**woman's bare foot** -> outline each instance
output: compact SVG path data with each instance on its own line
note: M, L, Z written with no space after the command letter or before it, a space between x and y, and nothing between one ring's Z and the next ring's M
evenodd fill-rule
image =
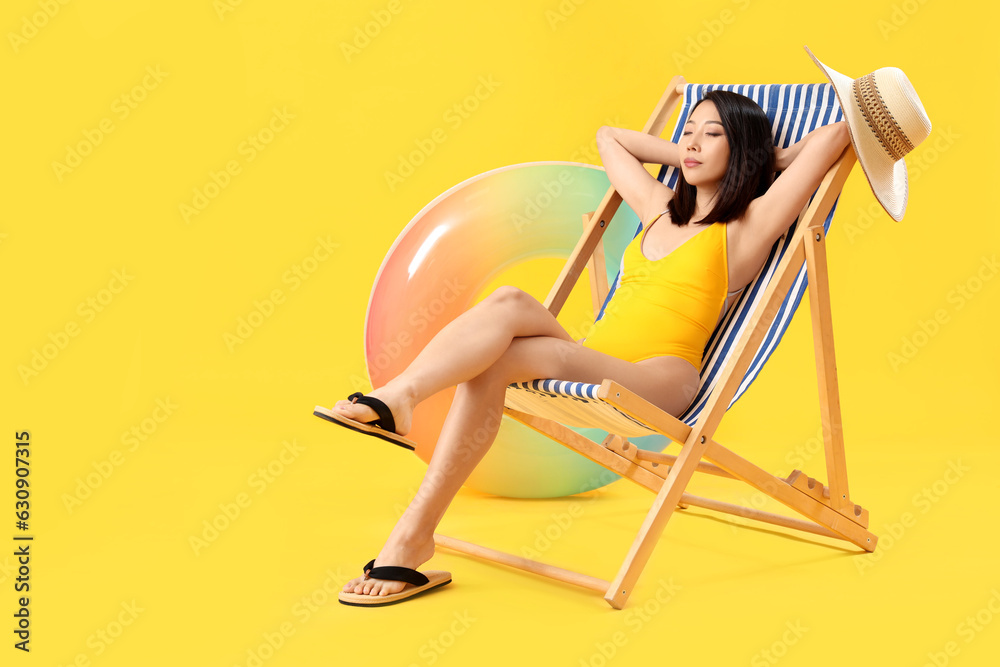
M435 550L433 537L429 536L425 539L402 541L389 545L393 541L392 536L377 556L374 567L391 566L400 566L416 570L422 564L433 556ZM377 596L384 596L402 591L408 585L404 582L380 580L362 576L352 580L343 587L344 592Z
M406 436L411 429L412 417L414 402L412 396L402 389L398 389L391 383L373 390L366 395L380 400L386 404L393 416L395 424L395 432L401 436ZM355 403L345 399L337 401L331 409L348 418L358 422L367 423L374 421L379 418L377 414L371 407Z

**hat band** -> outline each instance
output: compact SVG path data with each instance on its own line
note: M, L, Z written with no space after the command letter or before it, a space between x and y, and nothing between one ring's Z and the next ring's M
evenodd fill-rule
M855 99L867 124L887 154L895 161L902 159L908 152L912 151L914 147L887 109L875 83L874 72L853 81L853 90Z

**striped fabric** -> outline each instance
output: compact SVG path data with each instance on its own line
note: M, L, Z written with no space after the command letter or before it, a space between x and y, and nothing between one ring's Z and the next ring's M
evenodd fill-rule
M690 84L685 86L683 106L671 139L675 143L679 141L682 129L693 106L707 91L719 89L739 93L751 98L764 110L771 121L776 146L786 147L798 141L815 128L842 120L843 115L831 84L813 84L756 85ZM559 421L567 425L596 428L628 437L648 435L654 431L595 397L599 385L545 379L513 384L508 387L505 404L511 408ZM712 390L734 350L778 265L789 247L795 223L787 233L777 241L758 276L749 284L710 337L704 352L699 391L692 404L680 419L692 427L700 415ZM729 406L739 399L757 376L785 332L806 288L806 267L803 263L789 292L747 371ZM672 188L676 185L678 168L663 166L657 178ZM601 318L621 279L621 268L597 317ZM836 201L823 225L828 232L836 208ZM634 235L641 233L641 221Z

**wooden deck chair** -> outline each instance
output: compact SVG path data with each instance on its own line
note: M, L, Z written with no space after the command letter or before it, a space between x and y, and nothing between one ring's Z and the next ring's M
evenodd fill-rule
M506 396L504 413L656 494L655 499L615 578L609 581L462 541L435 533L435 544L602 592L606 601L617 610L623 608L675 508L692 505L847 541L869 552L875 549L878 538L867 530L868 512L849 498L832 330L825 241L839 195L857 157L849 144L787 232L776 242L764 266L713 333L705 349L699 392L688 410L676 419L620 384L606 379L599 385L547 379L511 384ZM726 411L746 390L780 340L809 283L827 478L826 485L796 469L786 478L774 476L712 439ZM758 103L772 121L776 145L789 146L817 127L843 119L833 87L828 84L739 85L695 85L678 76L670 82L643 131L659 136L682 97L684 102L671 140L677 142L691 108L708 90L723 89L746 95ZM594 213L581 212L589 223L545 302L552 313L557 315L588 262L596 304L602 304L598 320L620 281L621 271L609 292L599 250L601 237L623 200L612 186ZM695 471L740 480L804 516L805 520L695 496L684 492ZM683 446L678 456L639 449L626 438L659 433ZM598 428L610 434L599 444L563 425ZM675 168L662 168L657 178L672 187L677 177Z

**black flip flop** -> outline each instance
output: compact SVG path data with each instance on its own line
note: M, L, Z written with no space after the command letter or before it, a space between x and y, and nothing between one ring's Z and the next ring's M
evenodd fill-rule
M384 402L374 397L364 395L360 392L356 392L347 397L347 400L372 408L377 414L379 418L371 422L360 422L352 420L321 406L315 406L314 415L364 434L376 436L411 451L415 450L416 443L395 432L395 422L391 412Z
M362 568L366 578L370 578L394 581L401 581L411 585L397 593L381 596L340 592L338 598L341 603L346 605L371 607L395 604L425 592L452 582L451 572L431 570L422 573L412 569L398 566L390 566L374 567L374 559Z

